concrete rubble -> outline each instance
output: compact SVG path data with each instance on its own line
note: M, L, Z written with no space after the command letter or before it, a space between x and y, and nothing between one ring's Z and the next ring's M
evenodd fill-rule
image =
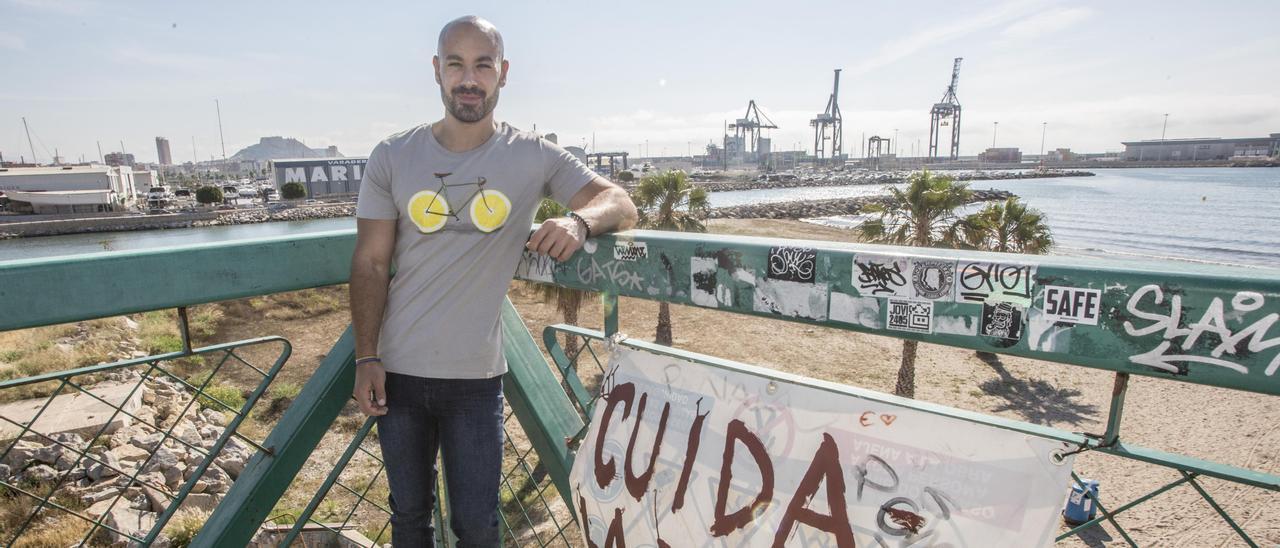
M0 438L0 450L14 444L0 463L0 475L13 484L31 486L42 483L41 493L58 483L57 495L82 502L87 516L104 519L105 524L139 538L144 537L184 484L189 482L208 451L223 433L227 418L223 413L194 404L183 412L191 398L190 392L178 382L163 376L145 380L140 390L126 401L126 408L140 418L164 428L173 427L174 436L165 441L163 433L137 420L113 422L111 427L92 444L85 432L96 433L106 422L98 419L90 428L85 428L84 407L67 407L58 420L37 420L35 431L14 442L14 432ZM199 478L179 509L207 513L216 507L255 451L247 444L232 436ZM119 370L108 374L106 380L87 389L116 396L124 402L122 387L133 388L141 377L136 370ZM106 530L99 530L99 542L113 546L128 546L127 537ZM13 403L1 409L19 412L29 408L35 400ZM167 546L169 540L162 538L152 546Z

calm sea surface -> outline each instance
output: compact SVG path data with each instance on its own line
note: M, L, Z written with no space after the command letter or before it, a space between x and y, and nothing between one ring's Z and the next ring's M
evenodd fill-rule
M1280 267L1280 168L1182 168L1178 169L1098 169L1095 177L1084 177L970 182L973 189L1007 189L1045 214L1056 241L1055 253L1074 255L1131 256L1271 267ZM802 199L819 199L860 196L885 192L885 185L786 189L712 193L712 207ZM848 226L858 223L857 218L824 218L823 223Z
M1134 256L1232 264L1280 267L1280 168L1185 168L1181 169L1102 169L1093 177L971 182L973 188L997 188L1011 191L1045 213L1058 245L1055 253L1079 255ZM353 218L199 228L71 235L0 241L0 260L75 254L111 250L127 250L354 228ZM885 192L885 185L863 185L859 186L802 188L712 193L712 207L803 199L820 199L871 195ZM823 220L831 224L853 224L857 219L835 218Z

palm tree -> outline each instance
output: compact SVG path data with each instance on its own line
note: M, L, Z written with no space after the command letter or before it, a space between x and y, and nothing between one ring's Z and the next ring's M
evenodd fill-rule
M1046 254L1053 244L1053 238L1042 213L1036 209L1030 208L1013 195L1002 202L990 203L977 213L967 216L964 222L967 231L966 238L968 245L977 249L1000 252L1030 254ZM982 360L989 363L996 358L996 354L979 350L975 353Z
M578 321L578 313L585 296L584 291L548 284L537 284L544 303L556 302L556 308L561 314L565 324L576 325ZM567 210L561 205L553 200L543 199L535 215L535 221L540 223L548 219L564 216ZM564 349L567 357L576 364L579 342L575 335L565 333Z
M967 217L964 223L971 229L967 237L970 245L978 249L1000 252L1032 254L1044 254L1053 246L1053 238L1041 212L1029 207L1015 196L1000 202L990 203L980 211Z
M709 212L709 204L706 191L703 187L695 186L688 182L686 173L677 169L643 177L631 196L639 212L639 227L648 229L693 232L706 232L704 220ZM659 303L659 314L655 337L656 343L669 346L672 340L669 303L664 301Z
M891 187L889 196L880 203L864 207L864 211L879 216L863 223L859 228L864 241L877 243L923 247L956 247L962 244L973 231L966 219L957 217L954 211L968 202L972 195L966 184L953 181L950 177L923 171L910 175L906 188ZM914 398L915 363L918 341L904 339L902 357L894 394Z

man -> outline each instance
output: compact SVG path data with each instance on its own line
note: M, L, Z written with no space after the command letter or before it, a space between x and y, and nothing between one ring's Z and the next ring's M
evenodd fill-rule
M558 146L531 134L495 122L492 114L509 71L501 36L492 24L477 17L463 17L447 24L440 33L433 65L446 111L444 119L396 134L379 143L371 154L360 189L357 212L357 239L350 280L352 320L355 328L357 365L354 395L363 413L378 417L379 438L391 488L392 542L397 548L433 545L437 449L441 452L448 485L450 524L461 548L498 546L498 493L503 437L502 375L506 370L499 323L500 306L524 248L566 261L590 236L634 226L637 214L626 192L595 174ZM530 237L528 233L538 204L547 195L570 208L572 217L549 219ZM393 259L397 269L393 280L389 275Z

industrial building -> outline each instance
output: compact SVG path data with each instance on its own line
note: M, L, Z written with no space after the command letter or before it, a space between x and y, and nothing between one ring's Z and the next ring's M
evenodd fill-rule
M281 188L286 184L296 182L304 186L308 198L346 197L357 195L365 167L368 161L367 157L349 158L330 159L310 158L273 160L269 162L276 188Z
M87 166L61 166L22 168L0 168L0 190L9 201L9 210L39 214L80 213L93 213L113 211L126 211L136 204L135 190L132 167L91 165Z
M130 167L135 164L135 158L133 154L118 152L113 152L105 155L104 162L109 166L123 166Z
M1249 138L1208 138L1148 140L1122 143L1125 147L1122 159L1126 161L1194 161L1227 160L1234 158L1263 158L1280 156L1280 133L1271 133L1269 137Z
M1002 163L1021 163L1022 159L1022 154L1018 148L1010 148L1001 147L997 148L989 148L984 152L979 154L979 160L983 162Z

